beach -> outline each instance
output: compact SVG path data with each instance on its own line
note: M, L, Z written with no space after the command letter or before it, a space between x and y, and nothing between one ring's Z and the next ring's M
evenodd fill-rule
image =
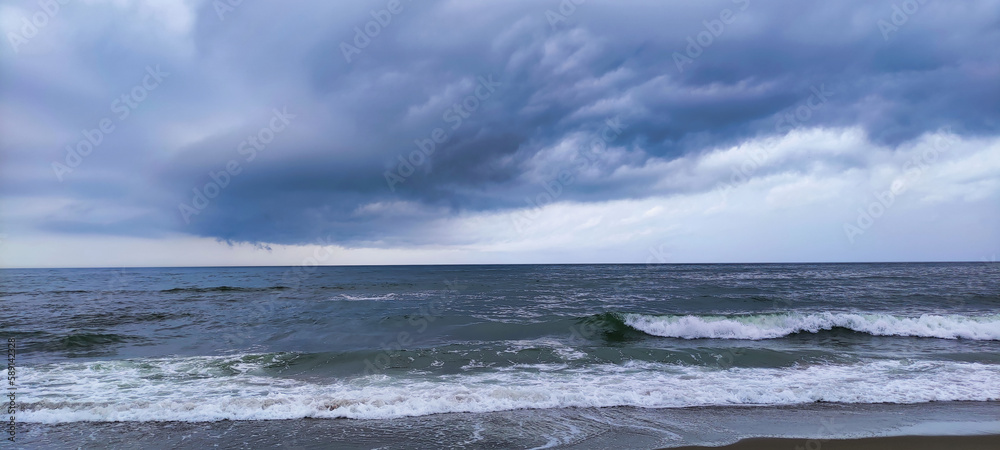
M389 420L301 419L254 421L170 422L72 422L53 424L26 423L21 427L19 444L24 448L62 448L95 447L130 448L174 448L183 447L253 448L283 446L293 448L531 448L671 448L694 446L688 448L754 448L821 449L870 443L925 443L954 442L958 449L969 443L993 442L1000 433L1000 405L973 401L907 405L862 405L818 404L778 407L715 407L656 409L623 407L516 410L472 414L456 413L406 417ZM881 436L877 439L858 441L867 436Z
M827 440L812 448L821 448L831 450L927 450L949 448L972 450L989 450L1000 448L1000 435L990 435L988 436L910 436L833 440ZM690 450L712 448L738 450L747 450L793 448L803 448L800 440L784 438L755 438L741 441L734 444L718 447L687 446L676 448Z
M738 448L860 448L864 445L991 445L1000 431L1000 317L994 311L1000 296L995 265L968 263L862 264L448 266L216 268L4 270L4 297L14 314L2 325L4 336L17 341L16 422L18 444L28 448L217 446L231 448L285 445L295 448L456 448L479 447L649 448L734 445Z

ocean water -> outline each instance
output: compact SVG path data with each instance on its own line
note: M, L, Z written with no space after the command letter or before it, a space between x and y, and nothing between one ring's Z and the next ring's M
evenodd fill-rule
M16 339L19 441L27 447L113 445L122 435L147 442L143 447L293 445L371 448L516 446L520 447L575 446L596 448L611 442L649 448L692 443L719 443L754 435L815 436L875 435L928 427L1000 431L1000 265L988 263L925 263L917 264L541 265L349 267L70 269L2 270L0 337Z

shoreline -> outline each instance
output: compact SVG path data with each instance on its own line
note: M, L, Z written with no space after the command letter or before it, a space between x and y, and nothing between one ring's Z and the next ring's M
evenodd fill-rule
M991 450L1000 448L1000 434L985 435L923 436L918 435L836 439L775 438L771 437L742 439L732 444L720 446L692 446L672 447L668 450L726 449L724 450L761 450L780 449L799 450L803 449L816 450L927 450L946 448L953 448L967 450Z
M228 420L209 422L174 421L18 423L18 443L21 448L36 449L86 448L91 446L160 449L185 447L228 448L287 446L306 449L345 448L467 448L471 446L501 448L531 448L554 444L572 448L703 449L755 450L760 449L813 450L861 449L1000 449L1000 420L990 420L1000 413L1000 402L950 402L900 405L815 404L777 407L703 407L672 409L651 409L630 407L574 408L438 414L391 419L324 419Z

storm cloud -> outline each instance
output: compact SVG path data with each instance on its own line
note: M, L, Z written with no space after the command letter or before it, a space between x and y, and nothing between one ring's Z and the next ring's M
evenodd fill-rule
M181 235L266 246L311 244L327 238L344 247L384 248L498 246L539 252L576 245L559 237L674 246L710 244L712 233L741 234L730 228L690 235L683 220L730 208L727 216L748 226L743 240L782 240L779 223L809 222L801 239L837 241L837 246L820 245L803 255L846 259L842 248L869 233L860 214L895 182L912 190L895 192L883 226L911 239L944 230L972 230L958 247L996 249L1000 174L1000 4L993 1L861 1L811 2L744 0L699 2L593 1L414 2L403 0L359 2L71 1L18 1L0 5L0 21L5 39L0 70L0 190L4 233L158 238ZM910 257L902 243L871 243L859 259ZM657 219L662 228L629 228L628 213ZM613 210L617 221L599 220L594 236L579 227L601 212ZM809 218L832 209L838 211L813 224ZM971 224L933 217L970 216ZM901 216L927 219L923 229Z

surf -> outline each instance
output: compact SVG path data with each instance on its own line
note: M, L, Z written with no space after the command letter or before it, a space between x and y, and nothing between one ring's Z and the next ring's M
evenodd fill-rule
M575 367L550 364L524 364L487 370L471 370L428 377L421 371L393 375L379 374L350 377L284 377L271 370L293 356L273 354L49 364L25 369L19 420L39 423L145 421L207 422L225 420L270 420L307 418L386 419L448 413L473 413L528 409L607 407L676 408L716 406L788 405L822 402L853 404L894 403L906 404L945 401L1000 401L1000 366L975 363L901 360L876 360L850 364L821 364L776 368L712 368L645 361Z
M1000 315L974 317L958 315L938 315L926 314L915 317L908 317L883 314L849 313L825 313L793 313L734 315L654 315L628 313L615 315L616 320L631 328L653 336L687 339L724 339L757 340L781 338L800 333L815 333L839 328L876 336L890 336L980 340L995 341L1000 339Z

